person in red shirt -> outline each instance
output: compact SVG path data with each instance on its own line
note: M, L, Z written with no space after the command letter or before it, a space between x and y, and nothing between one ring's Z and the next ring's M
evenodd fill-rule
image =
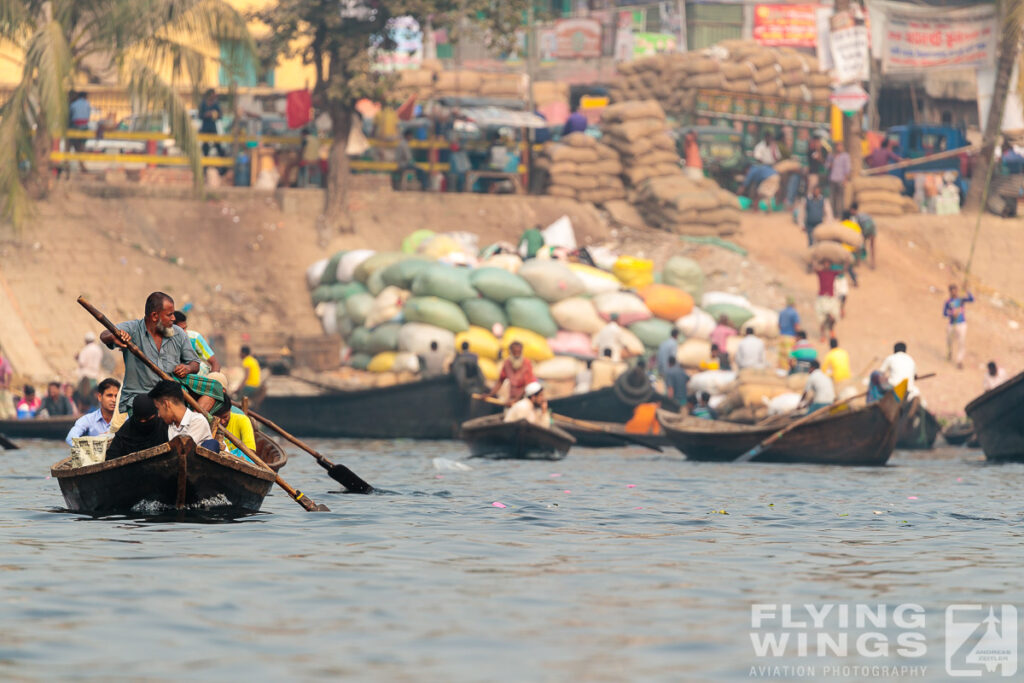
M834 336L834 326L840 315L840 308L839 301L835 294L835 282L838 272L832 269L832 263L826 259L815 268L819 285L817 298L815 304L815 310L820 322L820 341L824 342L827 336Z
M507 381L508 385L508 402L516 402L524 396L525 387L532 382L536 381L530 360L523 356L523 343L514 340L509 347L510 357L505 360L502 366L499 377L489 396L496 396Z

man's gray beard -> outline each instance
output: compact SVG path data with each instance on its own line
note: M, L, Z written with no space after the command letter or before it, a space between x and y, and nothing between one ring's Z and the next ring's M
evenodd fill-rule
M164 326L157 322L156 327L157 332L161 334L165 338L170 338L174 336L174 326Z

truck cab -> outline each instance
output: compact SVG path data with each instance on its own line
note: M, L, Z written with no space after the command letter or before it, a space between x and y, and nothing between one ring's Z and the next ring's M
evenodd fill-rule
M907 192L912 195L914 190L914 178L917 173L923 172L932 173L955 172L962 197L966 196L969 173L969 159L966 149L969 145L963 129L943 125L909 124L888 128L886 135L897 154L904 159L915 159L950 150L965 148L964 153L944 159L924 162L890 172L903 180Z

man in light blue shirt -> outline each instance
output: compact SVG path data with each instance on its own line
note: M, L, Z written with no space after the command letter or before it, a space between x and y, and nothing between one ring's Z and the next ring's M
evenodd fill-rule
M80 417L75 423L66 438L67 445L72 445L72 438L87 436L99 436L109 431L110 425L117 402L117 398L121 385L115 378L105 378L97 387L97 395L100 407Z
M130 413L133 400L136 395L149 392L161 378L128 350L126 342L131 341L141 352L166 373L180 379L200 371L199 361L185 331L173 323L174 301L170 296L162 292L153 292L146 299L144 319L123 322L117 325L118 337L105 330L99 340L110 348L116 346L122 349L125 366L124 382L119 407L120 412Z
M673 328L670 334L670 337L665 340L659 345L656 357L656 365L659 375L664 378L669 368L669 359L676 357L678 349L678 342L679 330Z

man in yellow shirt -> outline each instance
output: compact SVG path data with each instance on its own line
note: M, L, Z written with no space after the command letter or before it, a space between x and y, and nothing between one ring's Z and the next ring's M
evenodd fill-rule
M834 337L830 339L830 350L825 356L821 367L822 371L832 379L835 384L848 380L851 376L849 355L847 351L839 347L838 340Z
M242 346L240 354L242 359L242 366L247 372L240 388L240 393L242 397L253 398L257 393L261 385L261 369L257 360L253 357L249 346Z
M219 431L229 432L236 437L251 451L255 452L256 446L252 422L247 416L236 408L233 408L229 397L225 395L223 404L214 415L219 423ZM249 460L247 456L230 442L220 436L222 450L244 459Z

